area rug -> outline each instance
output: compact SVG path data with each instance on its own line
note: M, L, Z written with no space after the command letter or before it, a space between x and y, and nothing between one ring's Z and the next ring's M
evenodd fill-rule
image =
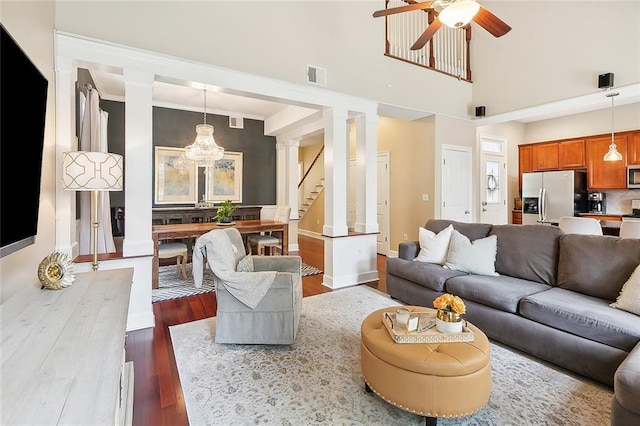
M423 425L425 419L392 406L373 394L365 392L360 363L360 325L364 318L373 310L400 304L384 294L366 286L357 286L303 299L302 315L296 342L292 346L219 345L214 342L215 317L170 327L170 331L190 425L244 425L267 424L290 425ZM491 343L493 391L489 403L475 416L455 419L438 419L438 425L609 425L612 390L570 375L497 344ZM460 389L460 397L464 398L465 389Z
M186 268L187 280L183 280L182 276L177 270L176 265L164 266L159 267L158 289L152 289L152 303L164 301L212 292L215 291L213 286L212 277L212 272L208 269L204 270L202 287L198 288L194 287L194 282L192 274L192 263L187 263ZM321 274L321 270L309 265L303 263L301 270L303 277L312 275Z

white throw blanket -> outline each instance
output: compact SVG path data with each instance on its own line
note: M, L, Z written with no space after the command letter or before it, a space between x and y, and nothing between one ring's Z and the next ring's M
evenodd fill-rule
M214 275L214 283L216 288L221 284L237 299L253 310L264 297L275 279L277 271L240 272L236 272L236 266L239 258L244 256L244 247L240 248L236 247L225 230L212 230L198 238L196 242L192 261L195 286L199 288L202 284L204 263L205 258Z

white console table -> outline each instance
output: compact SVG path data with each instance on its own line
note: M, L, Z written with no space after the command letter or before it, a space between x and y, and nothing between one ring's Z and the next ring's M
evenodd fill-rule
M1 355L1 417L3 425L21 424L38 425L115 425L132 424L133 372L132 363L125 363L125 335L130 294L133 277L133 267L112 270L78 273L72 286L59 290L27 288L0 305Z

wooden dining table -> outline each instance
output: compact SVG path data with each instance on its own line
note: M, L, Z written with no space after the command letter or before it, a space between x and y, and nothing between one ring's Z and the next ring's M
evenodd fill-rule
M247 234L265 232L282 232L282 254L288 255L288 224L271 220L238 220L229 225L222 225L216 222L191 223L156 225L152 225L152 235L154 246L153 273L152 274L152 289L158 288L158 270L159 266L158 247L160 241L192 238L196 238L214 229L236 228L242 234Z

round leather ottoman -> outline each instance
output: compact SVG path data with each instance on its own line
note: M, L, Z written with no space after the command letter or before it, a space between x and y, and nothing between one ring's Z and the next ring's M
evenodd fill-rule
M488 402L491 391L491 375L490 346L486 335L470 323L467 327L474 332L474 341L450 343L394 343L382 321L384 312L395 312L396 306L377 310L366 317L361 326L361 363L367 389L371 390L388 402L404 410L427 417L427 423L435 424L438 418L446 418L468 416L477 412ZM412 312L426 312L435 310L423 307L405 306Z

